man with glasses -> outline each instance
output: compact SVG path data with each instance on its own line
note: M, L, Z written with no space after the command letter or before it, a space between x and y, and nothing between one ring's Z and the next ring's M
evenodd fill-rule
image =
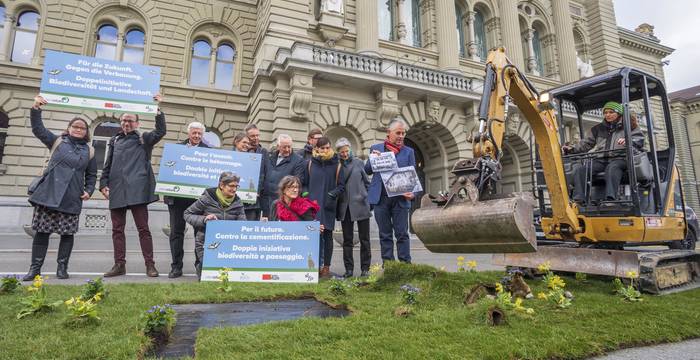
M308 134L307 138L307 142L304 147L304 148L297 150L296 154L300 156L305 161L313 159L313 150L316 145L317 141L323 136L323 132L317 128L313 128Z
M157 277L158 273L154 263L152 238L148 223L148 210L147 205L158 200L158 196L154 194L155 186L155 179L151 164L151 156L153 148L166 134L166 125L165 116L159 108L155 120L155 131L140 133L138 129L140 124L138 115L125 113L120 116L121 130L109 140L109 147L104 168L100 180L100 191L109 201L109 206L112 224L112 235L115 263L111 270L105 273L104 277L112 277L126 274L126 240L124 231L126 223L126 212L130 209L137 228L140 244L146 267L146 274L150 277ZM153 98L159 105L162 99L159 93Z
M248 153L249 152L261 154L261 164L259 176L259 181L256 188L258 195L254 204L245 204L245 210L247 219L253 221L258 221L261 217L261 204L262 188L264 183L265 169L266 163L264 160L268 157L268 152L260 143L260 132L255 124L249 124L243 129L250 142Z
M177 278L182 276L183 261L184 253L184 234L186 223L183 217L184 211L197 200L194 199L164 196L164 202L168 207L170 219L170 228L169 241L172 258L171 269L168 275L169 278ZM210 148L202 140L205 127L202 123L194 121L187 125L188 134L188 138L179 144L189 147L195 147Z

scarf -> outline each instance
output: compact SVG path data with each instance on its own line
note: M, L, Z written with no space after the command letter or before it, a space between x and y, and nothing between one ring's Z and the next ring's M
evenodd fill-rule
M395 155L398 154L403 146L404 145L395 145L391 143L387 140L385 140L384 144L386 149L387 149L393 152Z
M307 198L301 196L292 200L288 207L284 204L281 198L276 204L276 208L279 221L300 221L303 216L310 208L314 217L320 208L316 201L312 201Z
M235 196L229 197L227 199L219 187L216 190L216 195L217 199L222 206L223 208L227 208L233 203Z
M313 151L313 157L319 159L323 161L328 161L332 159L335 155L335 150L331 149L327 152L325 154L321 154L318 150L319 149L314 148Z

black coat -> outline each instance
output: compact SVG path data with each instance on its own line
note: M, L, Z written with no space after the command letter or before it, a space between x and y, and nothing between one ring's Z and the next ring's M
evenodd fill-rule
M166 205L176 205L181 208L186 208L196 201L196 199L167 196L162 197ZM208 148L210 147L201 140L200 143L195 147ZM189 140L185 140L177 144L186 145Z
M344 179L344 172L337 155L330 159L325 161L315 157L310 160L304 168L305 172L303 184L304 190L309 192L308 199L317 201L320 208L316 215L316 220L323 224L326 230L334 230L338 200L345 190Z
M91 195L95 188L97 167L95 158L89 159L89 146L85 140L72 138L67 135L61 135L61 142L54 152L46 168L46 173L42 180L28 200L32 205L39 205L68 214L80 214L83 202L80 198L84 191ZM46 146L51 150L58 136L46 129L41 118L41 110L31 108L30 119L33 134Z
M297 150L296 153L298 155L305 161L311 160L313 156L313 146L308 143L306 143L304 147L304 148Z
M304 182L304 163L301 157L294 153L290 154L290 156L281 161L278 166L277 162L279 151L270 152L266 159L265 178L262 201L261 204L263 212L263 216L268 217L270 212L270 208L273 201L279 198L278 189L279 183L284 176L291 175L299 177L300 181Z
M106 163L100 179L100 188L109 187L109 208L114 209L137 205L148 204L158 200L158 196L154 194L155 186L155 178L151 163L151 154L154 146L166 133L165 115L160 111L156 117L156 125L155 130L141 134L137 131L133 131L127 134L120 132L109 140L110 147L106 159Z
M203 245L205 237L206 222L205 219L207 215L212 214L216 215L218 220L246 220L246 218L243 205L237 195L231 204L227 208L223 208L216 196L216 192L217 188L208 188L197 201L185 210L184 215L184 220L196 230L196 240Z

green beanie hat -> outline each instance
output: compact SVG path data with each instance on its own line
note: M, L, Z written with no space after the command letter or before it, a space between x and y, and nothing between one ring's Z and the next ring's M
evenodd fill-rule
M609 101L604 105L603 110L608 109L612 110L616 112L621 115L624 113L624 109L622 105L619 103L611 101Z

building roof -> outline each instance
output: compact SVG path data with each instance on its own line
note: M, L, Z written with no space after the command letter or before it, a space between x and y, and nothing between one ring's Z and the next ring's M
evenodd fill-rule
M686 102L692 100L700 99L700 85L688 88L669 93L669 97L670 101L682 101Z

